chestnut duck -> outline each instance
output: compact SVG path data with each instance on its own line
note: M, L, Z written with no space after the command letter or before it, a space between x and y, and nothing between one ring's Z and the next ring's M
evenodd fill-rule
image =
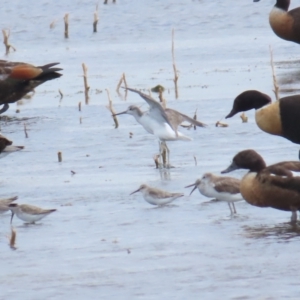
M260 207L271 207L279 210L292 211L291 222L297 222L297 211L300 210L300 176L294 176L293 172L300 172L300 162L296 161L291 161L281 162L267 167L262 157L255 150L244 150L235 155L231 164L227 169L220 173L227 173L237 169L246 169L250 171L242 178L240 186L241 193L243 197L249 204Z

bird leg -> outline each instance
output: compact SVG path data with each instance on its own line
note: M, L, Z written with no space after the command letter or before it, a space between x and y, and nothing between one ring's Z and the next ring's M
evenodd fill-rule
M231 207L230 202L227 202L231 213L230 215L233 216L234 214L234 213Z
M234 202L232 202L232 204L233 210L235 214L237 213L236 210Z
M169 155L170 152L165 141L162 141L161 143L161 147L162 151L161 153L163 160L163 166L166 168L170 168L170 164Z
M0 114L1 114L8 110L9 106L7 103L5 104L4 104L2 108L0 110Z

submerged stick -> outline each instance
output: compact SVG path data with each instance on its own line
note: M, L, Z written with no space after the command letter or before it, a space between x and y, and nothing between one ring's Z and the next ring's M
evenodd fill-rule
M69 26L69 14L67 14L69 13L65 14L64 19L64 23L65 27L64 36L65 38L69 38L69 30L68 32Z
M79 102L78 105L78 110L81 111L81 102Z
M61 90L59 89L58 91L60 95L60 103L61 101L62 100L64 96Z
M274 65L273 58L273 53L271 45L269 46L270 54L270 58L271 56L270 62L272 70L272 74L273 80L274 89L273 91L275 95L277 102L279 99L279 88L276 77Z
M197 110L196 108L193 119L196 120L197 120ZM194 124L194 130L198 129L197 128L196 124L195 126Z
M17 50L8 42L10 34L10 30L6 30L4 29L2 30L3 36L3 44L5 45L5 49L6 49L5 55L8 55L9 53L10 48L11 48L15 51Z
M24 128L25 138L28 138L27 127L26 128L26 123L24 123Z
M15 244L16 242L16 231L12 226L11 228L11 232L10 241L9 245L11 249L16 250Z
M88 93L90 88L88 85L87 80L87 68L85 64L83 63L82 62L83 74L84 83L85 93L85 104L88 104L89 102L89 97Z
M155 163L156 169L159 169L159 161L160 155L158 154L153 157Z
M110 111L112 115L115 125L115 129L118 128L119 125L117 117L114 115L116 114L114 110L112 105L112 101L110 97L110 94L108 89L106 89L107 94L108 98L109 104L110 105L106 106Z
M99 22L97 7L96 10L94 13L94 17L93 28L93 32L96 33L97 32L97 28L98 20Z
M62 162L62 152L59 151L58 154L58 162Z
M174 77L173 82L174 80L175 88L175 98L178 99L178 86L177 81L178 83L178 76L179 78L178 74L175 61L174 44L174 29L172 29L172 59L173 63Z

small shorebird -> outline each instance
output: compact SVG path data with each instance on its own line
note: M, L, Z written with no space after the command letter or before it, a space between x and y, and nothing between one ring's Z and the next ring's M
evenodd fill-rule
M43 209L35 206L24 204L19 205L15 203L12 203L8 205L8 206L12 213L11 220L11 224L15 213L16 214L18 218L28 223L34 224L35 222L40 220L45 217L51 213L56 211L56 209Z
M215 198L218 200L227 202L232 216L236 211L234 203L235 202L243 200L243 198L240 192L240 180L231 177L217 176L211 173L205 173L201 179L197 179L195 183L190 185L186 186L186 188L194 186L190 194L190 196L197 187L201 195L208 197Z
M162 206L172 202L173 201L178 198L184 196L184 194L180 193L171 193L166 191L151 187L145 184L142 184L139 188L139 189L135 191L130 194L131 195L137 192L142 192L144 199L149 203L153 205L155 205Z
M277 101L272 103L271 98L267 95L255 90L249 90L242 93L235 98L231 112L225 118L229 118L240 112L246 111L252 109L256 109L255 115L256 123L261 130L270 134L280 136L285 138L296 144L300 144L300 95L295 95L282 98Z
M291 222L297 222L297 211L300 210L300 176L294 176L293 172L300 172L300 162L296 161L289 161L277 163L267 167L262 157L255 150L244 150L235 155L231 164L226 170L222 171L222 173L227 173L237 169L246 169L250 171L242 178L240 186L241 193L245 200L252 205L260 207L271 207L279 210L292 211Z
M35 66L26 63L16 62L11 62L3 60L0 60L0 105L4 105L0 110L0 114L4 113L9 107L9 103L13 103L19 100L39 85L45 82L62 76L63 75L57 72L63 70L60 68L51 68L59 63L52 63L42 66L35 67Z
M299 21L300 17L300 7L293 9L289 11L288 10L290 4L290 0L276 0L276 3L269 15L269 22L272 29L275 34L279 37L285 40L294 42L300 44L300 25ZM253 2L258 2L261 0L253 0Z
M8 206L9 204L18 199L18 196L13 197L8 198L0 199L0 214L4 213L10 210L10 208Z
M164 109L161 104L149 96L137 90L129 88L125 88L128 90L138 94L145 100L150 107L149 111L143 112L137 106L133 105L129 106L126 111L115 114L115 115L128 114L134 116L137 122L141 124L147 132L156 136L160 141L160 146L159 150L161 155L163 148L167 150L167 167L171 166L170 165L169 160L169 149L166 144L166 141L170 141L183 140L188 141L192 139L184 135L178 131L178 126L185 121L189 122L196 126L205 127L206 125L183 114L175 110L171 109Z
M25 146L13 146L12 144L13 142L9 140L4 136L0 134L0 158L2 158L7 155L14 152L19 151L25 148L23 147Z

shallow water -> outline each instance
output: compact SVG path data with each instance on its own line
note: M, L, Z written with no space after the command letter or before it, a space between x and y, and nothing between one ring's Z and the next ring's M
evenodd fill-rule
M2 159L1 196L19 195L19 202L59 210L33 226L26 226L16 217L13 222L17 235L16 252L9 249L7 237L10 233L10 214L0 215L0 246L2 255L0 273L0 299L85 299L89 298L120 299L212 299L297 299L299 293L297 272L300 266L297 257L300 241L299 228L293 228L288 222L291 214L271 209L261 209L242 202L236 204L238 216L230 220L227 203L210 203L196 191L190 196L184 186L192 183L205 172L219 172L228 166L234 154L243 149L253 148L265 157L268 164L283 160L297 160L299 147L284 139L265 134L256 127L253 112L246 112L250 122L242 124L239 116L225 121L230 126L226 128L217 128L213 125L229 113L235 95L247 89L258 89L272 96L273 87L270 63L269 45L272 46L277 77L283 91L292 92L298 88L296 80L299 63L299 46L279 39L272 32L268 24L268 13L275 1L185 1L120 1L115 5L99 5L99 22L97 35L91 32L95 1L26 1L4 1L0 15L1 27L11 29L10 41L18 50L3 59L29 62L39 65L55 61L61 62L64 77L37 87L35 97L24 105L12 105L7 115L18 119L10 122L1 121L1 131L19 145L25 145L25 150ZM168 106L190 115L198 108L198 119L209 125L206 129L180 130L194 139L190 142L169 142L172 163L175 167L168 172L154 169L153 155L159 150L155 137L148 134L129 116L119 116L120 127L116 130L106 106L108 101L105 89L109 89L116 111L121 111L133 103L147 107L137 95L129 94L126 102L118 96L115 90L123 71L130 87L147 89L159 84L165 86ZM177 200L172 206L156 209L145 202L140 194L128 195L143 183L172 191L185 192L186 196ZM175 28L175 58L179 73L179 99L174 101L174 92L171 50L171 29ZM88 66L88 81L91 88L89 105L84 105L82 62ZM70 12L70 39L64 40L62 16ZM57 151L62 151L63 163L57 163ZM25 138L23 130L24 121L27 126L29 138ZM56 27L50 31L49 24L56 19ZM64 93L63 100L59 100L58 88ZM245 172L239 171L231 175L241 177ZM78 111L78 102L82 102L82 112Z

